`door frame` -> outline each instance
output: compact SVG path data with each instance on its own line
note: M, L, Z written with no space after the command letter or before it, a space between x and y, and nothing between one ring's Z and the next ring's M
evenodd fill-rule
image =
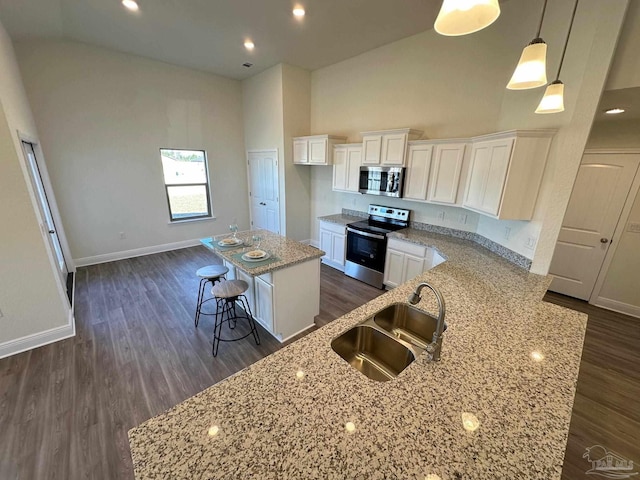
M45 220L41 217L40 207L33 191L33 182L36 180L32 178L30 169L27 163L27 157L22 142L24 142L32 144L35 152L36 161L51 213L54 222L67 269L68 273L76 273L76 268L75 263L70 250L57 204L45 161L44 156L39 140L32 136L18 130L17 133L22 153L22 164L27 176L30 180L29 187L30 194L39 225L42 226ZM49 241L45 241L48 254L58 270L57 263L54 252L50 251ZM44 236L45 232L40 232Z
M252 205L251 188L250 165L249 160L250 154L261 153L274 154L276 159L276 168L278 175L277 183L278 193L278 207L279 227L280 235L285 236L286 234L286 222L283 221L283 209L281 179L282 174L280 165L281 161L279 157L279 152L277 148L267 148L265 149L247 149L246 154L247 176L246 174L249 195L248 199L249 203L249 213L251 229L253 229L253 214Z
M633 201L640 190L640 164L635 175L613 234L614 240L608 249L595 282L594 287L587 303L596 305L610 266L617 250L618 245L627 223L633 206ZM636 148L622 148L620 149L585 149L583 154L619 154L640 155L640 149Z

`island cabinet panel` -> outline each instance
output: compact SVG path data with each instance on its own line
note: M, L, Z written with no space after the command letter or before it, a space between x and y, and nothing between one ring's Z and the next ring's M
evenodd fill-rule
M408 141L419 139L423 132L407 128L399 129L370 132L362 132L363 141L362 162L363 165L398 166L404 166L406 158L407 146Z
M255 303L254 318L260 323L269 331L273 331L274 325L274 311L273 292L274 286L261 277L256 277L254 282L255 286Z
M409 200L421 201L423 202L427 201L428 184L434 146L430 144L419 142L414 143L410 142L408 146L407 165L403 198Z
M428 199L430 202L446 204L456 204L461 174L462 173L466 146L464 143L453 143L449 144L439 144L435 146L433 162L429 184L429 190Z
M245 294L244 294L249 304L249 306L254 316L256 312L256 288L255 284L254 279L251 275L237 268L235 275L238 280L246 281L249 287Z
M525 220L532 219L554 130L518 131L473 138L469 172L466 183L463 201L463 207L500 219Z
M333 161L333 180L332 189L335 191L355 193L359 193L359 172L361 164L362 144L343 144L334 146Z
M322 263L344 272L346 249L346 227L343 225L327 222L320 221L320 249L326 253L322 258Z
M388 242L385 261L384 285L388 287L394 288L410 280L443 262L445 260L432 248L412 243L397 239L391 238Z
M331 135L313 135L315 136L295 137L293 140L293 163L303 165L333 165L333 149L334 145L346 142L346 137Z

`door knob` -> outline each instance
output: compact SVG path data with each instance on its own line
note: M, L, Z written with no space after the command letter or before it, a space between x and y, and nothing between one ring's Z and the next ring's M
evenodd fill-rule
M602 244L605 244L609 242L610 241L606 238L601 238L600 241Z
M48 230L48 233L51 234L55 234L55 230Z

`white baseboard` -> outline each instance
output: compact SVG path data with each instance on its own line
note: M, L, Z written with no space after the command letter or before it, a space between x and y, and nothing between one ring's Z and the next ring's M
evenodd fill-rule
M640 318L640 306L633 305L602 297L597 297L593 305L620 313L628 315L635 317Z
M13 340L0 344L0 359L42 346L75 336L75 320L73 314L73 310L69 310L69 323L66 325Z
M75 259L74 260L76 267L80 267L103 263L141 256L196 246L201 244L197 238L193 240L189 240L165 244L129 250Z

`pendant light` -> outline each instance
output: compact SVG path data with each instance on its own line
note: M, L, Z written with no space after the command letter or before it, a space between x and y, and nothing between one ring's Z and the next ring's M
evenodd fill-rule
M535 112L536 114L558 113L564 111L564 103L563 99L564 91L564 84L559 78L570 36L578 5L578 0L576 0L573 11L570 23L566 40L559 65L557 76L555 81L549 84L541 101Z
M500 16L500 8L498 0L444 0L437 18L433 27L439 34L447 36L460 36L476 32L492 24Z
M540 36L542 26L548 0L544 0L541 18L536 37L524 48L517 66L507 86L507 89L516 90L529 89L542 86L547 83L546 68L546 61L547 45Z

